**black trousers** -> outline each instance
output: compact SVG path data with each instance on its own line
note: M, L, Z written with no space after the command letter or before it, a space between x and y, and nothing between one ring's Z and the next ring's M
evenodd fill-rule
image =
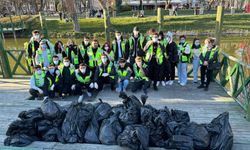
M59 86L59 90L58 91L61 96L62 92L64 94L71 94L71 85L73 84L69 83L66 83L62 81L59 81L58 86Z
M103 88L104 84L110 84L111 86L111 90L115 90L115 79L111 79L110 77L104 77L100 76L98 79L98 91L101 91Z
M164 66L164 71L163 80L169 81L170 80L171 70L171 66L170 61L166 60L165 59Z
M36 97L40 96L39 91L32 88L30 89L29 90L30 95L34 96L32 97ZM41 87L38 87L43 90L43 96L48 96L49 95L48 86L45 85Z
M175 80L175 68L177 67L177 63L169 61L168 66L169 69L168 69L166 77L166 81L173 80Z
M208 87L212 78L213 72L214 71L207 68L209 67L205 66L202 65L200 69L201 73L201 84L206 86L207 87ZM205 79L206 77L206 81L205 83Z
M71 92L75 95L82 95L83 94L83 90L85 90L85 88L88 92L92 92L94 90L88 86L91 84L86 84L78 82L74 85L76 85L75 88L76 89Z
M139 89L147 90L150 86L151 81L149 79L148 81L144 80L135 80L132 85L131 90L133 92L135 92Z
M148 65L149 65L149 75L150 81L151 79L154 83L154 87L156 85L157 81L159 81L163 78L164 70L163 71L164 66L163 64L159 65L156 60L155 58L152 58Z

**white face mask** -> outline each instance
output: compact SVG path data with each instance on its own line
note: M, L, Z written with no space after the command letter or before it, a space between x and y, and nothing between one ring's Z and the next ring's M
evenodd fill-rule
M68 67L70 64L70 62L64 62L64 66Z
M158 40L158 38L152 38L152 39L155 44Z
M42 74L42 70L38 70L35 72L39 75L41 75Z
M102 62L105 63L107 62L107 58L102 58Z
M133 33L135 37L138 37L139 33L138 31L134 31Z
M85 73L86 72L86 68L84 68L80 69L80 71L81 73Z
M35 34L37 35L34 35L35 40L36 40L40 39L40 35L39 34Z
M58 60L54 60L56 61L53 61L55 65L58 65L59 61Z
M106 51L110 49L108 48L110 47L106 46L104 48Z
M84 44L87 45L89 44L89 41L84 41Z
M117 36L116 35L117 40L120 40L121 39L121 35Z
M195 42L195 46L199 46L201 44L199 42Z
M181 44L185 43L185 39L182 39L181 41L180 39L180 43L183 43Z

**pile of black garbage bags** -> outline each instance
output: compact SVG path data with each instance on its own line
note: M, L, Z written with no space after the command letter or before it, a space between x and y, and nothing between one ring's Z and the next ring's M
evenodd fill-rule
M39 108L21 112L18 119L10 124L6 133L7 137L3 143L8 146L25 146L35 141L59 142L64 143L88 143L112 145L118 145L130 148L134 150L146 150L150 147L160 147L168 149L195 150L230 150L233 145L233 135L231 127L229 123L229 116L228 112L222 113L209 124L198 124L190 121L189 113L181 110L170 110L166 107L162 109L157 109L149 105L145 105L147 96L141 96L140 100L134 96L127 96L124 92L119 95L123 99L122 104L111 106L101 100L97 103L93 104L75 101L69 105L61 106L51 100L45 100Z

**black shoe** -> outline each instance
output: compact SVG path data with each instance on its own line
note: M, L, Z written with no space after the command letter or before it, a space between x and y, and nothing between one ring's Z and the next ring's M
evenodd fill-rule
M208 91L208 87L206 86L204 89L204 91Z
M197 87L199 89L204 88L204 85L201 85Z
M147 95L147 90L143 90L144 94Z
M30 97L25 100L35 100L35 97L34 96L30 96Z

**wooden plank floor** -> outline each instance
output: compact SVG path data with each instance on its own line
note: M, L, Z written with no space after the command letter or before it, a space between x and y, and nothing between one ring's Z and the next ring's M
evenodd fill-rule
M179 86L176 82L173 86L163 87L159 86L159 91L156 92L151 90L149 92L149 98L147 103L152 105L157 108L161 108L167 106L171 109L181 109L189 112L192 121L200 123L207 123L220 114L226 111L230 112L230 121L234 135L234 150L250 150L250 122L247 122L244 118L244 112L238 104L230 97L226 94L220 86L215 83L212 83L210 89L206 92L196 88L198 84L192 84L190 80L186 87ZM18 113L23 110L26 110L40 106L41 101L28 101L24 99L29 96L28 92L29 81L25 79L13 80L0 79L0 111L1 109L0 118L0 149L5 149L9 148L3 147L3 142L5 137L5 133L10 123L17 118ZM50 149L59 150L73 149L80 149L84 147L84 149L122 149L124 149L116 146L110 146L87 144L76 144L72 145L56 143L35 142L26 148ZM93 101L98 101L95 99L101 98L112 105L121 103L117 93L111 92L107 86L103 92L99 93ZM57 101L62 105L70 103L70 101ZM134 95L140 96L143 93L139 92ZM76 98L75 96L70 99Z

